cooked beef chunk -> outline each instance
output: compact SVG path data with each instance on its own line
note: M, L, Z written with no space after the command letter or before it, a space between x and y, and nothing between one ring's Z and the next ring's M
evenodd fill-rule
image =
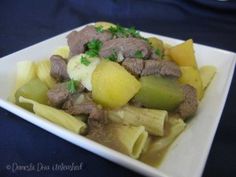
M177 109L177 111L183 119L185 119L194 115L197 110L198 106L198 102L196 89L193 87L187 84L183 86L183 89L185 97L184 101L181 103Z
M103 122L105 117L106 117L105 115L105 111L100 108L92 101L86 101L79 104L76 104L70 107L69 108L67 111L69 114L76 115L85 114L90 116L87 118L95 120L99 122Z
M82 94L80 95L76 95L72 96L64 103L63 108L66 109L69 114L75 115L79 115L83 114L88 115L90 116L87 118L100 122L105 122L106 115L105 111L101 108L95 103L93 101L88 94Z
M139 76L142 72L144 65L144 60L140 59L132 58L128 58L124 60L122 64L123 67L132 74L136 76Z
M141 74L143 76L158 74L159 74L159 68L160 62L156 60L146 60L144 64L144 67Z
M173 62L168 60L161 60L159 64L159 74L163 76L170 76L177 77L177 78L181 76L181 72L179 66Z
M76 93L70 94L68 98L64 104L63 103L62 109L66 110L70 108L68 107L72 107L73 105L82 103L85 99L87 99L88 96L85 97L84 95L88 95L89 94L85 94L81 93L83 92L83 90L79 90L78 88L77 89ZM77 86L79 87L81 84L81 87L83 87L81 83L79 86Z
M57 55L52 55L50 59L51 64L51 68L50 73L52 77L56 79L56 80L60 82L63 81L69 80L69 77L67 71L67 65L65 61L61 56Z
M81 103L83 101L79 101L79 98L81 98L81 94L83 96L81 93L77 92L73 94L70 94L67 99L64 103L61 108L65 110L67 110L75 104L77 103Z
M67 36L68 42L67 40L70 49L71 55L72 56L76 55L77 54L83 53L85 50L85 44L94 39L97 39L103 42L112 38L112 34L109 31L97 32L94 26L86 26L86 27L79 31L80 32L74 31L73 31Z
M166 76L177 77L177 78L181 76L181 72L179 67L173 62L166 60L146 60L144 66L144 67L141 74L143 76L149 75L158 74L162 76Z
M70 93L69 92L67 88L67 83L58 83L60 84L56 84L53 88L49 90L47 94L49 101L50 104L55 107L60 108L61 108L61 107L68 98Z
M106 58L114 54L114 52L118 55L123 55L125 59L126 58L135 58L136 51L137 52L142 52L142 56L145 58L148 58L150 54L150 46L147 42L142 39L132 38L118 38L110 40L104 42L99 54L100 54L101 57L105 57Z
M145 60L134 58L128 58L123 61L122 66L128 71L132 74L136 76L142 76L153 75L157 74L158 75L176 77L180 77L181 73L180 69L179 68L175 63L167 60Z

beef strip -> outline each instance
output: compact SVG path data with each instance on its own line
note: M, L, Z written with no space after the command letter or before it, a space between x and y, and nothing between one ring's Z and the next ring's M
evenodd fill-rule
M198 102L196 89L193 87L187 84L182 87L185 97L184 101L181 103L177 109L177 113L179 113L182 118L185 119L194 115L197 110L198 106Z
M67 65L65 61L61 56L57 55L52 55L50 58L51 65L50 74L53 78L60 82L63 81L69 80L69 76L67 72Z
M140 76L155 75L157 74L163 76L180 77L181 73L181 72L178 66L173 62L166 60L145 60L134 58L128 58L123 61L122 66L128 71L132 74L136 76Z
M68 113L72 115L80 115L82 114L89 115L88 119L103 123L106 122L106 114L105 110L104 110L95 103L93 101L88 94L83 94L79 96L80 98L72 97L63 105L63 108L66 108ZM82 97L84 98L81 99L81 96Z
M144 64L144 67L141 73L141 77L142 76L152 75L159 74L159 68L160 62L156 60L146 60Z
M147 42L142 39L133 38L127 37L129 38L117 38L110 40L104 42L99 54L102 57L106 58L110 56L115 53L118 55L123 55L124 58L135 58L135 55L137 51L141 51L144 58L148 58L150 54L151 47L150 46Z
M159 62L159 74L163 76L170 76L179 78L181 76L181 72L179 66L173 62L168 60L162 60L160 61Z
M178 65L171 61L165 60L146 60L145 63L144 67L142 71L141 76L145 76L149 75L158 74L162 76L166 76L177 77L177 78L181 76L181 72L179 67L178 66Z
M85 50L85 44L94 39L97 39L103 42L112 38L112 34L109 31L97 32L94 26L88 25L90 26L87 26L81 30L79 31L72 31L67 37L68 40L67 41L70 49L71 55L72 56L76 55L77 54L83 53Z
M62 107L62 109L67 110L71 107L76 104L80 104L81 103L85 100L85 96L83 96L88 94L83 94L83 91L76 89L78 90L74 93L69 95L68 99L65 101Z
M123 67L132 74L136 76L139 76L141 74L144 67L144 60L140 59L132 58L128 58L124 60L122 64Z
M60 84L56 84L53 88L49 90L47 94L49 101L50 105L55 106L53 107L61 108L61 107L68 98L70 94L67 88L67 83L58 83Z

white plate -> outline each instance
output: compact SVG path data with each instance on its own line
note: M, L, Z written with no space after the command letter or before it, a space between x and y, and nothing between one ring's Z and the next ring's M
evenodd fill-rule
M49 57L56 48L66 44L66 35L70 32L67 32L7 56L0 59L0 83L1 87L0 92L0 106L11 112L36 125L68 141L114 162L147 176L170 177L198 177L202 174L206 161L222 112L230 86L234 70L236 55L231 52L198 44L194 44L196 57L199 66L206 65L213 65L217 67L217 73L199 106L199 109L196 116L188 122L187 128L177 139L172 145L159 169L157 169L145 164L90 140L82 136L70 132L15 105L7 101L7 99L13 87L15 81L16 67L16 62L23 60L38 60ZM173 45L175 45L183 41L175 39L143 32L142 35L146 37L152 36L156 36ZM79 30L85 26L83 26L77 29Z

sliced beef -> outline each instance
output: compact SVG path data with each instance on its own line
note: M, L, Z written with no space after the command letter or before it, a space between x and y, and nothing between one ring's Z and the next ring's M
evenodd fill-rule
M86 27L79 31L72 31L67 37L68 40L67 41L70 49L71 55L72 56L76 55L77 54L83 53L85 50L85 44L94 39L97 39L103 42L112 38L112 34L109 31L97 32L94 26L86 26Z
M132 58L128 58L124 60L122 64L123 67L132 74L136 76L139 76L141 74L144 67L144 60L140 59Z
M88 97L88 95L83 96L82 100L81 97L83 95L80 95L80 97L72 99L69 104L70 104L67 108L67 112L72 115L80 115L82 114L89 115L89 119L100 122L105 122L106 118L106 112L100 107L95 103L94 104L93 100ZM65 108L65 104L63 107ZM68 103L69 102L65 103L68 104Z
M163 76L170 76L177 77L177 78L181 76L181 72L179 66L173 62L168 60L161 60L159 63L159 74Z
M86 98L85 95L88 95L81 92L78 90L76 91L78 92L69 95L68 99L65 101L62 107L62 109L67 110L71 107L77 104L79 104L83 102Z
M146 60L144 64L144 67L142 71L141 76L153 75L158 74L159 74L159 68L160 62L156 60Z
M69 80L69 76L67 72L67 65L65 61L61 56L57 55L52 55L50 59L51 64L51 68L50 73L53 78L60 82L63 81Z
M88 115L90 116L88 118L99 122L103 122L105 117L106 117L105 115L105 111L98 107L95 103L91 101L92 102L86 101L88 102L85 102L71 106L67 111L69 114L74 115L79 115L83 114Z
M181 72L178 66L173 62L166 60L145 60L134 58L128 58L123 61L122 66L133 75L137 76L158 75L165 76L178 77L176 78L180 77L181 73Z
M193 87L187 84L183 86L183 89L185 97L184 101L181 103L177 109L177 111L183 119L185 119L194 115L197 110L198 106L198 102L196 89Z
M104 42L99 54L101 55L99 56L106 58L110 56L115 53L118 55L123 55L124 58L135 58L136 51L141 52L144 58L148 58L150 54L151 47L150 46L147 42L142 39L132 38L117 38L115 39L109 40Z
M68 98L70 94L67 88L67 83L58 83L60 84L56 84L53 88L49 90L47 94L49 101L50 105L55 106L53 107L61 108L61 106L65 103Z
M144 76L156 74L163 76L166 76L177 77L177 78L181 76L181 72L179 67L178 66L178 65L173 62L166 60L146 60L144 66L143 70L142 71L141 76Z

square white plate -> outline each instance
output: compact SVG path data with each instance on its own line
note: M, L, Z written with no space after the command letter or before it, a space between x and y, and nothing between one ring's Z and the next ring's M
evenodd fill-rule
M114 162L147 176L164 177L198 177L202 174L207 158L223 109L231 83L235 65L236 54L231 52L198 44L194 44L197 61L199 66L208 65L214 65L217 69L217 73L214 78L199 106L199 109L195 117L189 121L186 129L177 139L172 145L160 167L157 169L129 157L90 140L82 136L70 132L65 129L54 124L27 111L7 101L7 98L10 94L15 82L16 66L16 62L23 60L38 60L48 58L51 56L53 51L58 47L66 44L66 35L70 32L67 32L32 46L9 55L0 59L0 83L1 87L0 92L0 106L11 112L36 125L68 141ZM155 36L170 44L174 45L183 41L166 37L143 32L141 34L146 37ZM79 30L85 26L83 26L76 29Z

